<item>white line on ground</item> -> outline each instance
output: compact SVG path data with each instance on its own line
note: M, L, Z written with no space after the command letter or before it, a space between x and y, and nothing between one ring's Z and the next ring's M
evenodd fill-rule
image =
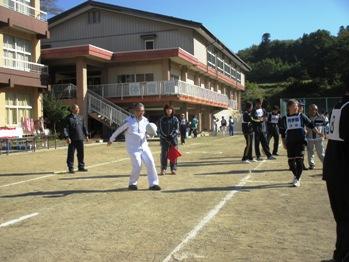
M24 183L27 182L28 182L41 179L54 176L54 174L49 174L51 175L47 175L31 179L17 182L4 185L1 185L0 188L11 186Z
M175 254L181 250L190 240L194 239L197 235L204 227L207 224L215 217L224 206L235 194L239 192L239 190L238 189L234 189L227 193L224 197L214 208L210 210L204 218L194 227L192 231L189 232L179 245L177 245L173 251L163 260L163 262L167 262L171 260ZM260 167L260 165L264 163L266 161L264 160L261 162L252 170L249 170L249 174L242 178L238 184L235 186L240 187L246 184L252 173L252 171L255 170Z
M28 182L42 179L54 176L58 174L66 173L66 170L56 171L49 175L45 175L40 177L35 178L21 181L4 185L0 185L0 188L7 187L11 186ZM93 168L101 166L110 164L115 163L121 162L126 160L130 158L123 158L117 160L105 162L93 165L87 166L87 168Z
M38 215L40 213L31 213L33 214L26 215L21 217L17 219L11 220L2 224L0 224L0 228L2 227L6 227L22 221Z

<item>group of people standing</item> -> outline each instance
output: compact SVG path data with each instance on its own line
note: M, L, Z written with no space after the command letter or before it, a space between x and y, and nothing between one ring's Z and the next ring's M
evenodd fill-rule
M273 157L278 155L278 143L279 135L278 126L280 115L276 109L268 115L266 111L262 106L262 99L256 99L254 107L252 102L247 102L245 110L242 117L242 131L246 141L246 145L243 154L242 161L246 163L250 163L252 161L258 161L262 160L261 155L260 148L261 144L263 151L266 156L268 160L273 160L277 158ZM274 137L274 148L273 153L270 152L269 143L271 137ZM252 152L253 142L256 156L256 159L253 158ZM267 125L268 131L266 137L264 130L264 125Z

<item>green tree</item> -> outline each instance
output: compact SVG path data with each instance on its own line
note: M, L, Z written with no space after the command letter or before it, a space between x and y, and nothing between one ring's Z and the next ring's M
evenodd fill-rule
M54 130L54 134L56 134L58 130L62 130L64 124L64 120L65 118L69 113L69 111L68 106L64 105L61 101L56 99L52 94L48 93L43 95L43 106L44 116L48 121L49 128Z
M50 15L55 15L59 14L64 11L63 10L62 8L58 7L57 2L56 0L40 0L41 9L46 12Z
M243 103L249 101L255 101L255 99L259 98L264 99L266 94L265 95L265 91L255 83L246 81L245 92L243 92L242 97L242 99Z

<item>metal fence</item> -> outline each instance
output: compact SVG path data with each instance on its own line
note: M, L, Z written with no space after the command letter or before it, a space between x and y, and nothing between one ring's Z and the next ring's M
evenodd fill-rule
M297 100L303 103L304 107L305 113L308 113L308 109L309 105L314 104L316 104L320 113L324 113L326 112L330 113L332 109L337 103L341 101L341 97L319 97L317 98L294 98ZM291 98L281 98L280 101L280 110L282 115L286 115L287 113L287 101Z

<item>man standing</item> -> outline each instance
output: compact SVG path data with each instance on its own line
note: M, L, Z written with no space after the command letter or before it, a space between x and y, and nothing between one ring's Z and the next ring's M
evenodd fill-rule
M252 111L251 114L251 118L255 135L255 151L257 160L261 160L261 155L259 145L261 142L263 150L268 159L269 160L273 160L275 159L270 152L270 151L266 138L263 133L262 127L263 123L265 120L266 116L266 112L262 107L262 101L261 99L257 99L255 103L255 107Z
M324 152L323 138L317 135L314 131L310 130L307 127L306 139L307 137L307 149L308 155L309 169L314 169L315 165L314 156L314 146L315 148L318 156L321 161L322 162L323 162L325 153ZM313 104L312 103L309 107L309 118L317 129L324 135L325 135L325 126L327 125L327 121L325 117L324 116L319 114L317 105Z
M68 167L69 173L74 173L74 156L75 150L77 150L78 166L78 171L84 172L89 171L85 168L84 157L84 142L85 138L88 142L88 132L83 120L79 115L79 106L75 104L70 107L71 114L66 117L66 121L64 129L64 134L68 147L67 165Z
M198 118L194 115L190 123L190 130L189 135L190 137L192 132L194 134L194 138L198 137L197 136L197 130L199 122Z
M223 117L225 116L222 116L221 121L221 127L220 127L222 135L225 136L226 134L227 126L227 122L225 118Z
M146 128L149 123L148 119L144 117L144 105L141 103L137 103L133 109L133 115L126 118L123 124L119 127L116 130L109 139L108 146L110 146L117 136L124 132L125 136L127 150L129 155L131 159L132 167L131 176L130 174L128 189L131 190L136 190L138 189L137 185L140 174L142 163L143 162L147 168L148 182L149 186L149 190L161 190L153 156L151 151L148 145L147 138Z
M180 126L179 130L180 129L181 142L182 146L185 142L186 137L187 133L188 123L187 119L185 118L185 114L182 113L180 116Z
M345 94L341 103L337 104L332 111L330 118L330 123L328 139L329 139L326 150L323 167L323 179L326 180L327 189L334 218L336 222L336 229L337 237L335 249L333 256L334 261L338 261L349 262L349 177L348 173L349 167L349 75L345 82Z
M246 109L242 117L242 130L244 137L246 141L246 145L244 151L243 158L242 156L242 161L246 163L250 163L250 161L253 161L252 152L253 129L252 127L251 118L251 113L253 106L251 102L247 102L246 105Z
M279 137L279 127L278 127L280 119L279 107L276 105L274 105L273 108L272 112L268 115L267 126L267 136L268 144L270 144L271 137L272 138L274 139L273 151L273 155L278 155Z
M232 116L229 116L229 123L228 121L229 127L229 135L232 136L234 135L234 120Z

